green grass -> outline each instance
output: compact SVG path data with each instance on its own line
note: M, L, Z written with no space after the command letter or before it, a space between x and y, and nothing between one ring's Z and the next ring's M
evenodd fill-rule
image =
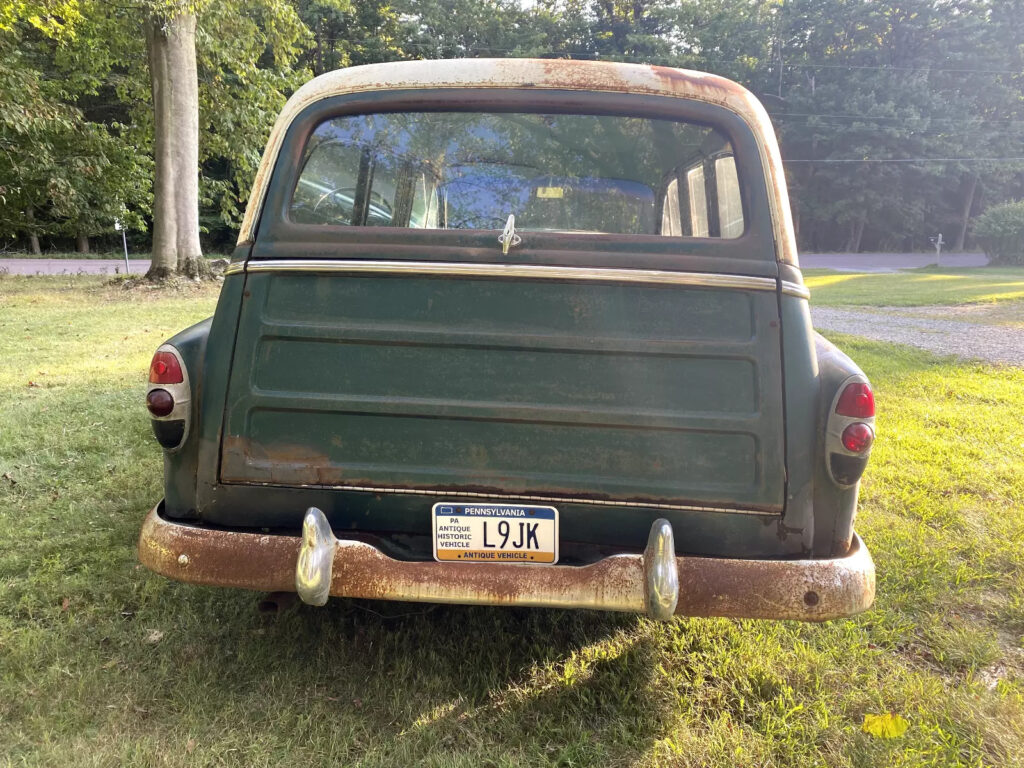
M908 270L892 273L851 273L826 270L804 270L804 279L810 289L812 304L826 306L894 306L909 307L931 305L949 305L1022 301L1024 297L1024 267L949 269L940 270L930 267L917 270Z
M193 587L158 578L137 565L134 547L141 519L161 492L161 461L141 405L147 359L162 338L211 312L216 289L185 287L174 293L106 288L98 278L5 278L0 284L0 765L57 766L590 766L1024 766L1024 425L1024 370L961 364L882 344L840 338L877 385L880 437L865 484L859 528L877 560L879 579L876 607L857 619L821 624L691 619L661 625L638 617L579 612L411 605L334 600L323 610L298 605L273 618L256 613L253 593ZM882 741L859 731L865 713L900 713L911 725L903 738Z

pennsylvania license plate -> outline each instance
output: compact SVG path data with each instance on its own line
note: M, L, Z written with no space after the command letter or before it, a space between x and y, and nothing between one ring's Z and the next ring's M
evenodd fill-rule
M445 502L434 505L432 509L433 554L437 561L552 564L558 561L558 512L554 507L508 504L471 504Z

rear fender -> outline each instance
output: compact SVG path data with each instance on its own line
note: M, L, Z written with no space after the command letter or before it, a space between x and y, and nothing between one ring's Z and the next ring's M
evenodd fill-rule
M814 548L816 552L827 552L834 556L846 554L851 546L858 497L859 481L847 486L840 485L831 477L827 462L827 432L830 414L840 389L851 379L868 382L861 369L843 352L819 334L815 332L814 341L819 371L818 426L814 481L815 537Z
M164 451L164 509L169 518L199 520L203 508L204 492L213 485L216 472L216 454L224 405L225 382L230 364L238 313L245 282L245 273L234 267L227 271L214 315L178 333L164 344L175 348L187 372L191 403L189 421L183 441L173 452ZM245 263L250 251L250 244L242 244L236 248L231 260L233 266Z
M198 423L203 385L204 359L212 318L208 318L180 332L165 342L166 346L173 347L180 357L186 372L185 378L190 387L191 406L182 444L173 450L164 450L165 501L168 512L176 517L195 517L195 494L198 459Z

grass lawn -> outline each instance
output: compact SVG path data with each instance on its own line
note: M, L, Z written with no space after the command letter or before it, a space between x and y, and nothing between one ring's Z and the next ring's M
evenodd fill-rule
M580 612L412 605L333 600L324 610L298 606L272 618L256 613L254 593L179 585L141 570L133 552L140 522L161 491L161 459L142 406L145 368L160 340L213 310L216 288L126 292L91 277L5 278L0 286L0 765L56 766L568 766L1024 766L1024 370L955 363L886 344L840 339L877 385L880 435L864 487L859 529L875 555L879 576L877 606L857 619L820 624L691 619L661 625L639 617ZM901 738L879 739L860 731L865 715L890 712L906 717L910 727ZM996 288L975 287L972 295L984 301Z
M929 305L948 305L1023 301L1024 297L1024 267L945 269L927 268L891 273L851 273L826 270L804 270L804 279L810 289L812 304L826 306L894 306L909 307ZM1024 316L1024 304L1020 312Z

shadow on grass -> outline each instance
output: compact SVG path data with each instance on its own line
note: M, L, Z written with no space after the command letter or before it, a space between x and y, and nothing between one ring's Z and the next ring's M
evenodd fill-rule
M256 613L258 595L169 585L154 612L142 608L137 615L144 646L133 649L127 683L133 697L143 695L139 707L176 728L184 711L189 721L224 722L244 718L247 728L276 729L282 720L310 719L304 732L317 743L340 742L360 756L376 755L385 762L419 758L435 752L481 760L486 754L503 755L547 745L553 759L591 758L609 754L640 756L664 733L671 715L671 701L655 689L658 643L650 624L638 618L586 612L388 603L334 599L322 610L298 604L272 617ZM162 640L146 648L144 638L155 626L168 627ZM289 725L289 738L301 731Z

